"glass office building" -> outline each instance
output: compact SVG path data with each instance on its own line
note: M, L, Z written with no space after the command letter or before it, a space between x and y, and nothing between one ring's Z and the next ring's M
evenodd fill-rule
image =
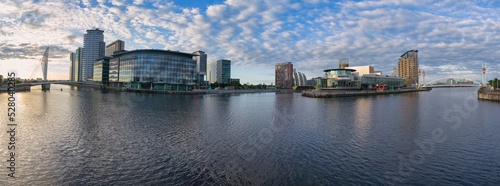
M104 57L98 59L94 62L93 79L93 81L106 85L109 83L109 62L111 58L112 57Z
M376 88L382 86L384 90L395 90L404 88L405 84L405 79L403 78L386 76L372 75L365 75L361 77L362 87L362 89L367 90L371 90L378 89Z
M193 58L194 54L184 53L176 51L148 49L142 49L140 50L126 51L113 54L113 58L110 60L109 77L110 85L114 87L123 87L133 89L168 90L190 90L194 88L196 77L196 62Z

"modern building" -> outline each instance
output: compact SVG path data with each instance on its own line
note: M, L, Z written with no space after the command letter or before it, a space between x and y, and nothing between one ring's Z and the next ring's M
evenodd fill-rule
M345 67L345 69L350 69L357 70L355 71L359 77L363 77L361 76L375 73L374 68L371 66L354 66L350 67Z
M399 58L398 67L398 77L407 79L405 81L406 88L407 87L415 87L417 86L419 82L418 73L419 69L418 68L419 64L418 57L418 50L410 50L406 52Z
M126 51L114 53L109 62L109 78L110 86L115 87L123 87L133 89L168 90L191 90L195 87L196 73L196 61L192 59L195 55L193 54L167 50L141 49L140 50Z
M75 81L75 69L76 53L71 53L70 56L70 67L69 76L70 76L69 80L73 82Z
M405 84L405 79L403 78L387 76L384 76L376 74L366 74L361 77L361 89L366 90L396 90L404 88Z
M93 65L96 59L103 57L104 57L105 53L105 46L104 39L103 30L95 29L91 30L87 30L87 32L84 36L83 57L83 61L81 73L82 73L82 81L84 81L91 80L93 76Z
M240 84L240 79L236 78L231 78L231 85L235 84L238 85Z
M327 88L342 89L347 88L349 89L354 88L358 88L359 84L355 81L356 77L357 76L353 73L357 70L349 69L335 68L337 69L328 69L324 70L325 74L322 80L323 82L321 83L323 88Z
M209 69L208 76L208 81L211 83L215 83L230 84L231 82L231 60L221 59L209 64L208 71Z
M293 78L293 86L303 86L307 85L307 81L306 76L302 73L295 70L297 69L294 69Z
M76 81L82 81L82 77L83 59L83 48L79 47L78 48L74 54L74 68L73 66L74 72L74 76L73 80Z
M215 62L212 62L207 65L207 81L210 83L215 83L217 80L217 70L216 66L217 67Z
M125 42L121 40L117 40L113 42L107 45L106 44L105 52L105 56L111 56L116 52L121 52L125 51Z
M282 63L277 63L275 66L275 84L276 88L278 88L291 89L293 86L293 64L290 62L286 62Z
M104 85L108 85L109 83L109 64L111 57L106 57L108 56L97 59L94 64L94 66L93 73L94 71L93 77L93 81L100 83Z
M192 53L195 55L193 58L196 62L197 81L197 84L200 85L204 84L205 80L205 75L207 75L207 55L205 52L201 51L196 51Z

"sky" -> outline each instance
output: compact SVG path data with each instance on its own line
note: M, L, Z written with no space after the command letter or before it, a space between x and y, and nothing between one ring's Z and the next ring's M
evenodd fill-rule
M391 75L401 55L408 50L418 49L420 68L426 71L426 81L440 78L457 77L481 81L481 67L484 62L488 68L487 80L500 76L500 2L485 0L394 0L372 1L286 0L101 0L31 0L0 1L0 74L5 76L13 70L20 78L41 77L41 69L35 70L46 48L50 46L49 67L49 79L69 79L69 54L83 45L83 35L87 29L98 28L104 30L105 43L109 43L118 39L125 41L125 50L144 49L167 49L190 53L199 50L207 52L209 63L221 59L229 59L232 63L231 78L240 78L241 83L274 83L274 64L282 62L292 62L295 69L305 74L309 78L323 76L323 70L338 67L339 58L348 58L351 66L371 66L387 75Z

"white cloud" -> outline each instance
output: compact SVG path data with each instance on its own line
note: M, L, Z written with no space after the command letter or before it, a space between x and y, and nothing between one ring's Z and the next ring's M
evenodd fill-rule
M134 0L133 4L140 5L144 3L144 0Z
M265 1L228 0L221 4L214 4L207 7L192 8L175 5L172 1L147 1L100 0L96 1L82 1L81 3L45 2L34 3L17 1L0 2L0 42L19 46L23 43L35 43L39 46L53 45L72 52L82 44L85 30L96 26L105 30L105 41L125 40L127 49L148 48L161 48L191 52L197 50L203 50L208 53L209 61L224 58L231 59L235 65L272 69L276 62L291 61L298 70L306 73L309 78L321 75L324 68L335 67L340 57L349 57L354 65L372 65L388 74L396 64L398 57L408 49L418 49L422 65L437 77L453 72L468 73L472 77L479 78L480 74L473 75L483 61L492 65L492 73L499 73L493 69L500 58L500 35L500 12L498 7L479 6L473 2L459 3L452 1L425 1L425 7L415 4L421 2L405 0L348 2L308 1L291 3L287 0L269 2ZM67 62L67 56L53 56L58 63ZM40 56L38 51L25 50L26 56ZM153 8L146 8L145 3L153 3ZM9 47L3 46L4 52Z
M211 5L210 7L209 5L206 12L209 17L213 19L218 19L223 18L225 11L226 13L227 5Z

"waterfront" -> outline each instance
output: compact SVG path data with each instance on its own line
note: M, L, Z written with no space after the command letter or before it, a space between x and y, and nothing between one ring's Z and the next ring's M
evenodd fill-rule
M18 172L16 180L6 177L5 161L0 165L4 178L0 179L0 185L136 185L140 184L183 185L377 185L385 184L438 185L492 185L499 182L500 164L500 147L495 143L500 140L499 103L477 100L477 88L444 88L431 91L362 97L349 97L334 99L318 99L303 97L299 94L256 93L252 94L188 95L147 94L124 92L103 93L90 89L79 89L54 84L50 92L36 91L16 93L18 126L17 151ZM6 105L7 93L0 93L1 131L7 131ZM3 160L7 157L7 148L0 149ZM2 143L8 142L7 136L3 132L1 136Z

